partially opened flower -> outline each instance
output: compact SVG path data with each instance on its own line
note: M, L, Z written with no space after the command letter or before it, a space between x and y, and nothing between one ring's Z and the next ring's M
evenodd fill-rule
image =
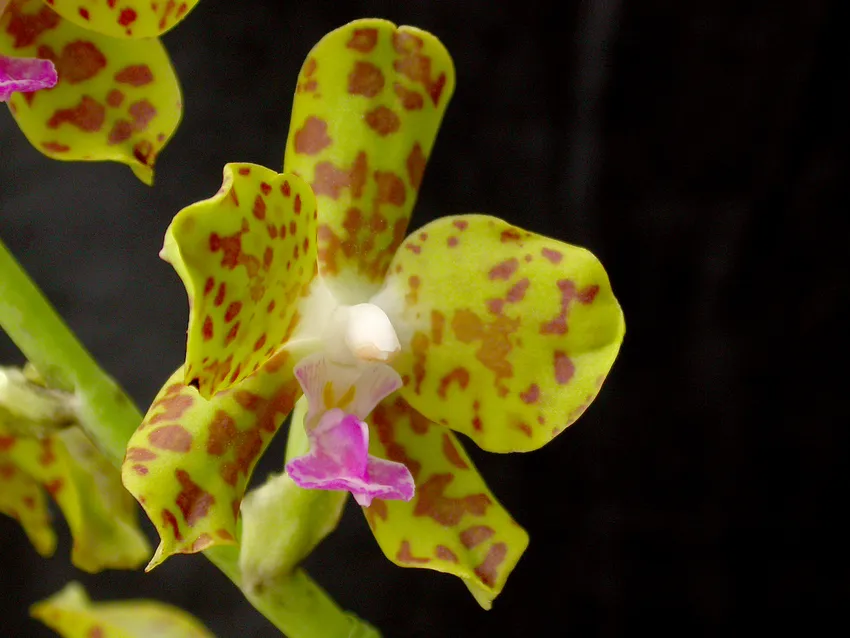
M73 539L71 560L78 568L92 573L105 569L136 568L149 558L150 548L138 525L137 509L130 495L123 489L116 469L87 438L77 422L71 397L29 382L19 370L0 367L0 512L18 520L39 555L50 556L55 551L57 539L52 526L46 495L52 497L64 515Z
M176 129L182 113L180 88L166 50L156 36L173 27L199 1L153 2L138 0L10 0L0 8L0 100L6 100L21 130L36 148L52 158L63 160L112 160L128 164L143 182L152 183L155 158Z
M455 84L449 54L431 34L379 20L362 20L332 32L313 49L299 76L283 175L248 163L227 165L222 189L212 198L180 211L168 231L163 252L185 283L191 304L186 363L162 390L130 443L124 467L124 484L141 501L163 539L151 565L170 555L235 541L239 505L254 464L303 391L308 404L304 421L311 451L286 466L291 478L303 486L351 491L366 508L367 519L384 553L399 565L425 567L459 575L485 608L492 602L527 545L528 537L488 490L452 430L466 434L481 447L492 452L526 451L541 447L578 418L595 397L616 356L624 331L623 318L602 265L586 250L527 232L489 216L467 215L439 218L405 239L406 228L441 119Z

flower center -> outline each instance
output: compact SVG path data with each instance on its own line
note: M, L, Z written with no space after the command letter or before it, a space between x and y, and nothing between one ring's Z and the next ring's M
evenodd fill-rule
M394 328L385 312L376 305L369 303L351 305L340 305L333 312L325 329L324 339L327 353L332 359L341 362L371 361L389 363L400 350L400 344Z

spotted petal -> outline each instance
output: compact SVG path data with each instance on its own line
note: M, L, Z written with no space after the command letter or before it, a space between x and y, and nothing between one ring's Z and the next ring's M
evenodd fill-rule
M7 101L12 94L17 92L26 93L52 87L58 82L58 76L52 61L33 58L11 58L0 54L0 101Z
M444 428L425 419L395 394L376 408L369 420L373 433L370 451L375 455L389 458L406 465L416 480L416 495L411 502L375 500L369 508L364 509L369 524L385 555L396 564L406 567L422 567L453 574L461 578L482 607L489 608L528 544L528 534L518 526L490 492L455 436Z
M539 448L576 420L596 396L616 356L624 334L624 319L603 267L589 251L518 229L500 220L480 215L440 218L409 237L397 254L385 287L374 302L381 305L399 329L408 355L395 366L407 382L400 392L410 404L428 418L470 436L482 448L496 452L525 451Z
M296 304L316 274L315 201L308 185L295 175L279 175L268 169L253 164L229 164L225 166L223 186L215 196L185 208L177 215L168 230L162 256L174 266L184 283L190 302L190 313L184 382L195 384L203 397L207 398L237 382L258 369L293 332L301 319Z
M47 0L53 9L65 18L84 28L117 38L148 38L160 35L173 27L185 17L200 0Z
M161 542L148 568L152 568L172 554L198 552L217 544L235 544L240 504L255 464L299 396L300 389L293 375L288 352L282 351L264 366L260 371L208 401L200 397L196 388L182 384L183 372L179 369L161 391L129 443L122 470L124 485L140 502L159 533Z
M9 101L11 111L23 133L37 149L52 158L62 160L110 160L128 164L142 182L152 183L155 158L179 125L182 109L180 88L164 46L156 39L136 41L117 40L82 28L63 18L39 0L14 0L0 19L0 54L16 57L35 57L53 61L60 79L54 88L31 93L13 95Z
M91 602L81 584L71 583L48 599L31 606L30 613L35 619L39 620L65 638L201 638L215 638L197 619L175 607L152 600L133 600L117 602Z
M311 51L299 75L283 170L304 176L316 193L320 217L319 238L320 271L339 300L346 303L366 298L379 287L393 254L402 241L443 113L454 89L455 76L451 57L439 41L430 34L407 25L399 28L385 20L357 20L325 36Z
M30 475L20 469L6 450L17 443L16 437L0 434L0 512L18 521L32 544L39 554L46 557L51 556L55 551L57 539L52 527L44 490Z
M89 572L96 572L106 568L136 568L148 558L150 551L146 539L137 525L135 503L123 488L112 464L96 450L78 427L72 427L43 439L20 437L0 436L0 443L6 449L0 452L0 477L4 477L4 493L7 485L20 496L26 512L13 502L12 506L39 551L49 555L55 546L55 539L46 519L42 497L33 492L35 486L41 486L55 499L65 517L73 538L72 561L79 568ZM0 501L8 504L9 494L4 494ZM7 514L9 508L0 506Z

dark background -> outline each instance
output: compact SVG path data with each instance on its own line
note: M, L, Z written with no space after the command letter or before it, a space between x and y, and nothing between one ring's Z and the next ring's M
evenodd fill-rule
M310 571L342 605L375 623L388 637L527 636L741 635L793 631L846 635L848 602L846 498L848 445L846 408L847 234L839 229L848 209L848 47L840 0L737 1L723 0L512 2L300 2L204 0L182 25L164 37L184 86L186 109L182 126L159 160L156 187L148 190L120 165L54 163L30 148L8 115L1 114L0 233L98 359L144 407L183 356L187 306L177 275L156 257L167 223L181 207L216 192L227 161L249 161L280 168L297 71L311 46L326 32L356 17L378 16L428 29L441 38L456 59L458 86L431 159L412 228L444 214L483 212L590 249L605 263L626 315L628 330L620 357L600 397L580 421L542 451L501 457L472 451L495 493L533 537L531 545L491 612L481 611L459 580L428 571L397 568L383 557L359 512L350 504L341 528L308 560ZM51 560L40 560L11 519L0 518L0 636L49 636L26 616L26 607L74 578L83 581L95 598L157 597L197 614L220 638L278 635L202 557L174 557L152 573L81 574L69 565L67 539ZM257 475L281 467L280 443L264 458ZM13 346L1 339L2 361L19 361Z

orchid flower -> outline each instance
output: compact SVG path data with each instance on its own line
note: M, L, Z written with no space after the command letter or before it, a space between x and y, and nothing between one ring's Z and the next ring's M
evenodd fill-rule
M167 53L157 36L171 28L195 6L198 0L151 2L140 0L0 0L0 100L6 101L23 134L42 153L59 160L111 160L128 164L143 183L152 184L155 158L177 128L183 107L180 88Z
M186 362L162 389L130 442L123 469L124 482L156 525L162 540L150 568L174 553L189 553L236 540L240 504L254 465L303 392L307 406L296 411L291 428L306 427L310 451L286 465L291 479L305 487L351 491L362 506L373 533L387 557L398 565L430 568L460 576L482 606L488 607L528 544L528 537L489 491L452 430L463 433L486 451L528 451L541 447L577 419L595 397L616 356L624 333L623 317L602 265L586 250L527 232L491 216L465 215L440 218L405 238L406 228L441 119L455 85L452 60L439 41L427 32L378 20L360 20L329 33L310 53L299 76L282 174L251 164L227 164L218 194L182 210L168 229L162 254L186 285L190 308Z
M151 549L138 524L136 506L121 484L119 475L112 463L101 454L85 435L76 418L72 395L40 386L15 368L0 368L0 512L18 520L39 555L50 556L55 551L57 539L51 524L46 495L50 495L64 515L73 538L71 562L83 571L96 572L104 569L135 568L148 559Z

